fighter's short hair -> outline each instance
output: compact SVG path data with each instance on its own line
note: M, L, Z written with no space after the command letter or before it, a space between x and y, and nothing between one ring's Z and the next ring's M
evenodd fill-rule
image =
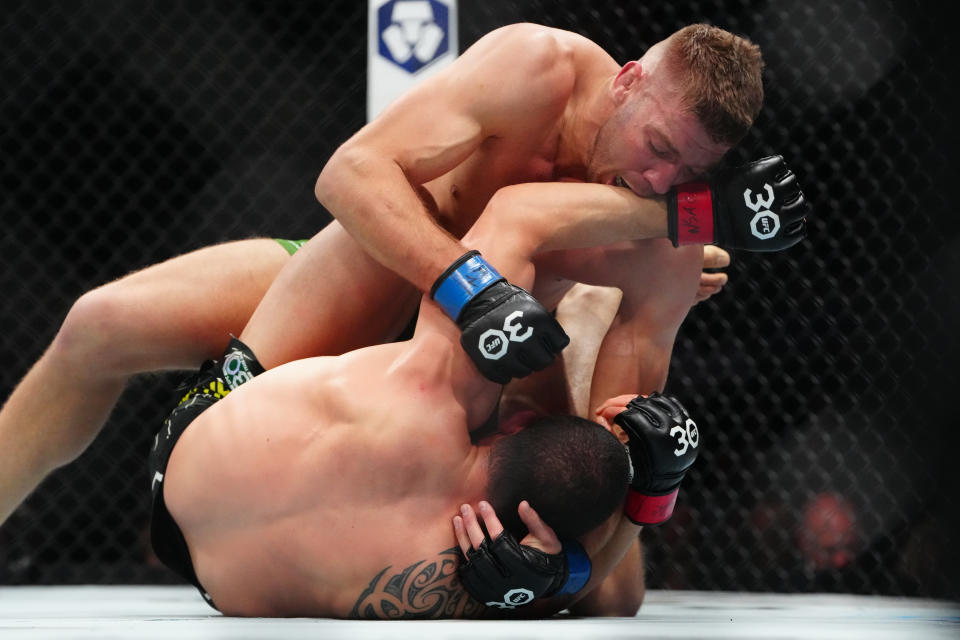
M666 39L665 61L672 74L681 79L683 95L688 107L701 123L714 142L731 145L735 144L743 138L759 113L764 99L762 76L764 64L760 48L749 40L717 27L705 24L695 24L684 27Z
M598 424L578 417L565 415L541 418L520 432L499 440L492 446L489 460L488 499L505 528L519 538L527 533L517 511L519 503L526 499L540 516L562 538L575 538L601 524L623 503L628 485L629 463L624 445L611 433Z

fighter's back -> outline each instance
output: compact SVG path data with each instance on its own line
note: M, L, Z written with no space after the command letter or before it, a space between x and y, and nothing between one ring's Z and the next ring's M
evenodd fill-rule
M445 342L432 340L441 350L432 357L407 343L363 349L337 358L313 358L278 367L252 380L206 411L186 430L170 458L165 489L166 504L187 540L198 578L223 613L245 615L377 616L418 615L429 617L463 615L470 603L455 581L455 542L449 520L462 502L481 498L486 476L469 441L464 408L452 397Z

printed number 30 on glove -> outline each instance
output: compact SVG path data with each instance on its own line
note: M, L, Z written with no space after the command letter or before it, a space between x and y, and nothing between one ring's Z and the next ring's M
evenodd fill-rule
M667 194L668 224L668 235L675 246L714 243L722 247L761 252L779 251L793 246L806 236L806 220L811 208L804 196L794 175L781 156L772 156L740 166L718 171L709 182L695 182L678 185Z
M625 410L614 418L614 422L623 428L629 439L628 450L633 469L633 473L625 507L626 516L637 525L658 525L669 519L672 514L682 480L697 458L701 442L700 434L696 424L676 398L653 393L646 397L639 396L629 402Z
M492 381L502 384L547 367L570 340L560 325L542 305L526 291L509 283L475 251L471 251L456 261L440 276L431 289L431 296L461 328L461 344L482 374Z

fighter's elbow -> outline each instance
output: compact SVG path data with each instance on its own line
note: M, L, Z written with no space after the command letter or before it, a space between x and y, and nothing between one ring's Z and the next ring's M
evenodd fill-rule
M329 199L336 185L343 182L337 176L339 169L336 154L333 155L321 171L315 183L314 192L316 199L322 204L329 207Z
M370 166L369 154L363 148L348 141L337 149L321 171L315 184L314 193L318 201L329 208L333 199L339 194L353 185L363 184L363 175L370 172Z
M618 584L615 589L607 585L603 585L583 599L570 607L570 612L575 615L589 617L634 617L638 612L643 602L645 594L645 586L641 584L633 585Z
M592 615L603 617L632 617L636 616L642 604L645 593L642 589L638 592L630 590L626 590L621 592L613 594L609 594L601 606L597 607Z
M549 235L543 224L543 213L530 197L525 185L513 185L499 189L489 200L479 221L496 230L497 235L502 236L501 230L509 227L511 240L532 256Z
M638 591L629 591L621 597L614 608L616 617L634 617L639 611L643 602L646 590L642 588Z

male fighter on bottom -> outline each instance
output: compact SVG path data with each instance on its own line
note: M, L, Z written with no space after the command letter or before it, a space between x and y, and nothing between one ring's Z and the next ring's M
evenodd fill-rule
M632 402L621 422L630 437L629 459L618 441L598 426L573 419L551 427L535 427L491 445L471 445L468 432L483 423L495 406L501 388L484 377L458 343L479 340L479 349L496 357L506 356L511 342L543 338L530 332L523 313L539 314L540 305L515 305L530 296L502 279L480 256L467 255L439 280L435 293L449 314L452 299L461 333L428 298L422 302L416 334L410 342L365 348L337 357L312 358L283 365L237 386L258 372L251 353L235 343L222 365L223 376L190 394L158 435L152 462L155 496L155 544L162 560L195 571L194 580L225 613L244 615L306 615L383 617L472 615L476 610L452 576L454 540L448 518L462 504L492 498L503 513L525 496L564 538L579 538L593 566L589 579L584 551L570 539L565 570L547 567L548 585L519 585L530 594L502 593L505 606L519 597L560 595L534 604L540 614L558 611L604 579L636 538L636 524L656 523L668 516L682 476L693 460L699 439L695 426L676 403L660 399ZM573 199L586 194L583 207L540 207L540 215L513 220L489 208L463 241L480 248L514 284L530 287L535 273L530 257L538 252L668 234L665 203L639 200L600 185L551 185L551 197ZM785 205L781 214L799 219L804 205L787 173L773 180ZM487 327L507 300L501 331L475 333L472 320L482 315ZM633 479L626 505L629 521L612 511L622 500L631 466ZM543 525L524 504L519 515L535 534ZM169 558L169 538L183 533L180 560ZM509 468L530 471L516 496L517 482L504 475ZM486 594L492 578L488 573L473 581L473 593ZM470 555L481 570L503 555ZM569 493L549 495L562 476L568 476ZM475 525L465 508L466 533L476 542ZM536 193L539 185L519 185L508 189ZM478 290L485 290L480 309L474 303ZM548 433L535 447L523 442Z

